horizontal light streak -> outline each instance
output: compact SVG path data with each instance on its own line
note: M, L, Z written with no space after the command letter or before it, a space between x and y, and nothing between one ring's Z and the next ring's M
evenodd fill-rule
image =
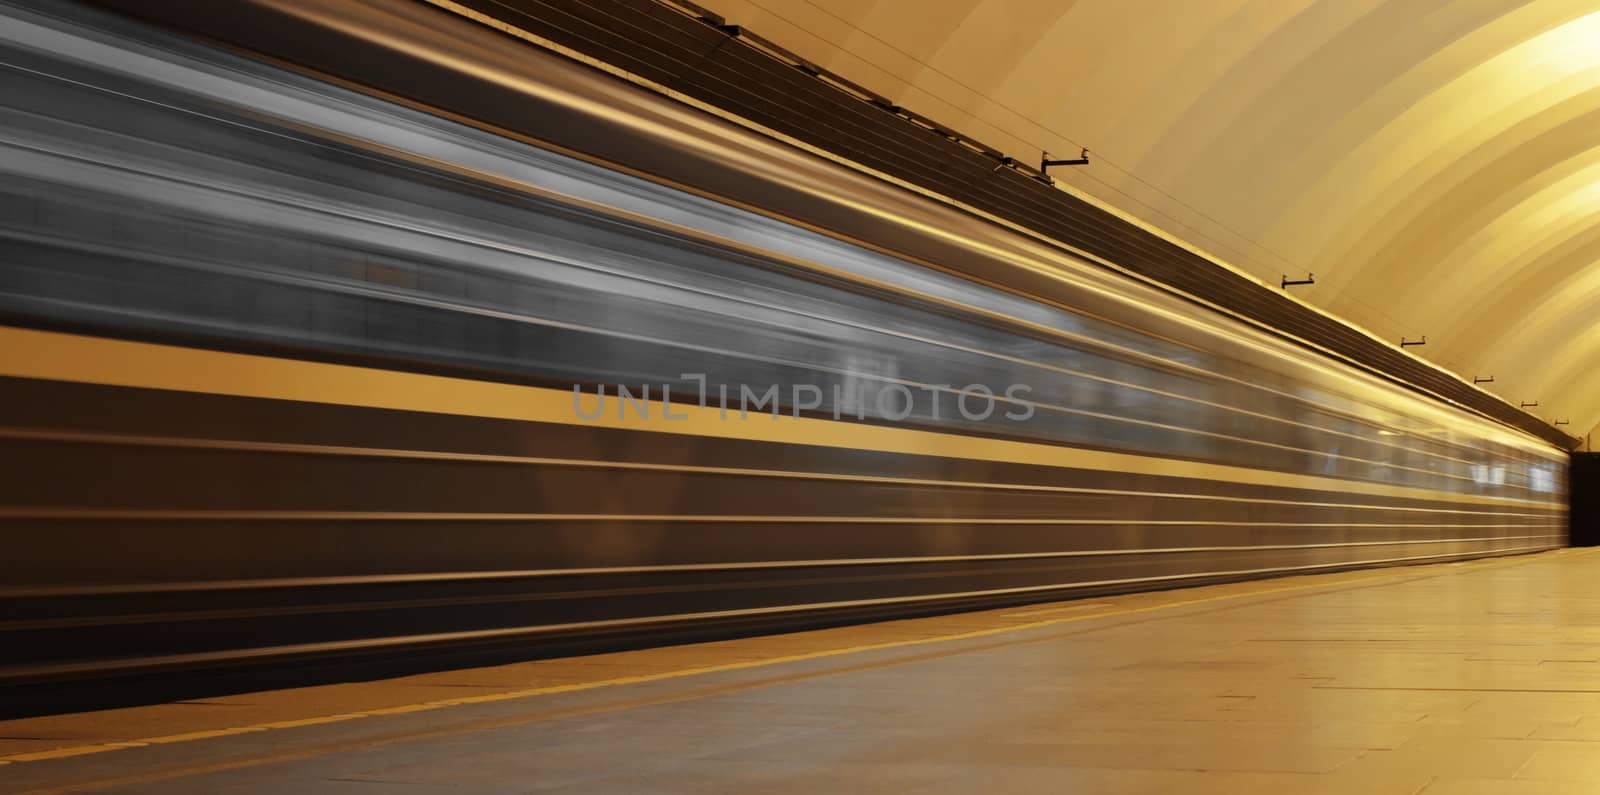
M78 595L103 595L245 589L425 583L498 579L528 579L569 576L592 576L696 572L972 562L1085 557L1105 557L1226 552L1283 551L1459 543L1491 543L1565 538L1563 534L1535 534L1529 535L1318 543L1075 550L935 556L896 556L844 559L805 559L598 567L436 572L397 574L242 579L236 580L156 582L103 585L0 588L0 596L11 598Z
M686 420L603 417L590 422L574 423L571 391L118 340L15 328L0 328L0 375L29 378L355 406L728 439L1108 471L1381 496L1488 505L1540 507L1557 502L1477 495L1029 442L801 417L764 418L756 421L721 421L715 408L683 405Z
M595 630L814 612L864 607L994 598L1159 582L1175 582L1211 578L1241 577L1332 569L1549 550L1552 545L1530 545L1510 548L1251 569L1224 570L943 593L679 614L671 614L585 622L437 633L169 655L161 657L127 658L41 666L0 666L0 681L74 676L102 671L159 669L163 667L267 659L348 650L395 648L425 644L445 644L476 640L510 639Z
M1025 518L918 516L673 514L606 514L584 513L383 511L379 510L175 509L23 507L0 507L0 520L72 520L267 521L412 522L626 522L780 524L804 523L821 524L881 524L1183 526L1403 528L1489 527L1496 528L1540 526L1538 522L1511 524L1485 524L1263 522L1206 520L1081 519L1049 517ZM1561 517L1550 514L1497 513L1488 515L1556 520Z
M1346 502L1330 502L1191 493L982 481L947 480L793 470L726 467L434 451L288 443L144 436L7 428L0 428L0 437L75 443L141 446L312 455L361 457L527 466L556 466L662 472L738 477L783 478L989 490L1108 495L1263 504L1430 513L1486 515L1482 509L1472 510ZM1557 517L1565 506L1555 502L1540 504L1506 498L1482 498L1487 501L1522 508L1548 507L1551 513L1491 512L1496 516ZM1464 499L1444 498L1443 502L1473 502L1472 495L1455 495Z

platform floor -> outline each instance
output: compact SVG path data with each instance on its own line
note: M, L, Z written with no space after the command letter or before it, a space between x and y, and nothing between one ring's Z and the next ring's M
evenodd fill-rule
M1585 550L1508 559L1307 577L1032 606L836 629L0 723L0 792L174 793L889 792L1562 794L1600 792L1600 557Z

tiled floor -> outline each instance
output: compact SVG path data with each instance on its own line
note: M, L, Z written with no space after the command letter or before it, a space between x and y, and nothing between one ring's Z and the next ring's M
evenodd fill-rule
M0 790L138 793L879 792L1253 793L1600 794L1600 556L1568 551L1510 560L1300 578L1034 606L753 639L551 661L0 724Z

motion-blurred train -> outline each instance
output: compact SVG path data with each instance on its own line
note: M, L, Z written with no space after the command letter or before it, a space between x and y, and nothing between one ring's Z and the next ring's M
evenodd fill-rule
M353 41L395 52L392 82L366 86L176 33L90 6L33 3L0 5L0 524L4 527L0 685L48 687L172 674L308 671L319 665L524 656L1117 591L1534 551L1565 543L1564 451L1072 253L1020 230L892 184L416 1L234 3L327 54ZM441 112L415 101L408 88L445 80L473 86L496 119ZM628 153L626 169L593 153Z

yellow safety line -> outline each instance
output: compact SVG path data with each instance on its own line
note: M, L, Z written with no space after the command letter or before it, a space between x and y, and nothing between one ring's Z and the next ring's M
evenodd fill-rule
M573 391L207 350L0 326L0 376L367 407L716 438L1083 469L1461 503L1531 507L1556 505L1558 494L1539 500L1480 495L1067 446L785 415L741 417L737 405L724 412L718 405L697 406L688 393L672 404L674 419L666 419L662 403L651 401L643 418L612 394L601 405L591 393L582 398L584 411L600 404L601 416L589 421L579 417Z
M117 750L340 722L368 717L403 714L464 705L497 702L750 669L867 652L944 643L1000 635L1089 620L1125 616L1242 598L1334 587L1383 580L1418 580L1436 576L1409 570L1403 573L1373 575L1328 582L1309 583L1195 598L1152 605L1076 615L930 637L851 646L768 658L687 668L670 671L448 699L323 716L79 746L0 756L0 764L49 760ZM1546 559L1541 556L1526 556L1508 560L1482 561L1472 571L1532 563ZM1579 551L1561 550L1555 554L1582 555L1600 552L1600 548Z

